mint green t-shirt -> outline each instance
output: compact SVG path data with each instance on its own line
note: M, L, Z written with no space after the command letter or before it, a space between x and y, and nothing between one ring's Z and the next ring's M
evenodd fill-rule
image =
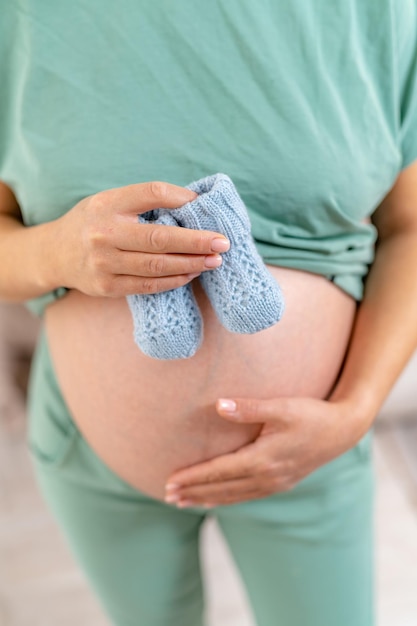
M363 295L363 280L373 259L376 231L369 218L392 186L401 170L417 159L417 6L416 0L158 0L74 0L65 3L52 0L0 0L0 178L14 190L27 226L58 218L84 197L104 189L157 179L180 185L220 171L231 176L248 209L254 239L265 262L322 274L359 301ZM38 309L64 290L37 299Z

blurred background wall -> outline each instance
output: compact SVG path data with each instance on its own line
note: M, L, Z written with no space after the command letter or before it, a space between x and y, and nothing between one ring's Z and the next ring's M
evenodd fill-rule
M107 623L65 546L58 529L42 501L35 484L25 443L25 394L31 357L40 323L20 305L0 303L0 626L72 626L76 623L92 626L103 626ZM376 516L379 626L417 626L417 353L393 390L376 422L374 450L377 474L377 499ZM203 532L202 550L208 601L208 621L211 626L254 626L243 588L230 557L214 522L210 520Z

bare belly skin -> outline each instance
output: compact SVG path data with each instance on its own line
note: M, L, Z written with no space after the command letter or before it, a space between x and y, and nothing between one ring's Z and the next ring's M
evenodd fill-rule
M195 356L189 359L170 361L155 360L143 354L133 342L131 317L125 299L93 298L74 290L48 307L44 316L51 355L62 392L74 419L83 435L100 458L119 476L134 487L156 498L163 499L166 480L173 471L234 450L255 439L261 426L254 424L235 424L222 419L215 411L215 400L220 397L269 398L283 396L305 396L324 398L329 394L338 376L347 347L356 310L355 301L323 277L301 271L267 266L282 288L286 303L283 319L271 328L252 335L240 335L229 332L221 326L198 280L194 280L193 288L204 319L204 343Z

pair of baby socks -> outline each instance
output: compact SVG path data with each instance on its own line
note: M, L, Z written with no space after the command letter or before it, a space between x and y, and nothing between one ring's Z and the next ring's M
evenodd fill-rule
M283 312L284 302L280 288L265 266L252 238L250 221L244 204L231 180L227 175L219 173L191 183L187 188L199 194L197 198L179 208L170 210L158 209L138 216L139 222L167 225L218 232L226 236L230 242L230 249L222 255L222 265L215 269L202 272L199 279L221 323L231 332L249 334L268 328L278 322ZM200 312L193 293L191 282L179 288L154 294L131 295L126 297L133 317L134 340L144 353L154 358L163 359L187 358L194 355L201 343L203 335L203 324Z

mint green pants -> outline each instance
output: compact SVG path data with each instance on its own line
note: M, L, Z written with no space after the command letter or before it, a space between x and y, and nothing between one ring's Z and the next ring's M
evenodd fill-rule
M45 338L42 333L36 352L32 369L29 394L29 444L40 488L65 536L72 551L113 624L120 626L201 626L204 622L204 598L199 559L199 534L207 515L215 517L241 574L258 626L370 626L374 625L373 588L373 475L369 433L356 447L309 476L290 491L262 499L206 510L199 508L181 510L153 499L132 488L111 471L94 453L78 431L62 398L51 363Z

